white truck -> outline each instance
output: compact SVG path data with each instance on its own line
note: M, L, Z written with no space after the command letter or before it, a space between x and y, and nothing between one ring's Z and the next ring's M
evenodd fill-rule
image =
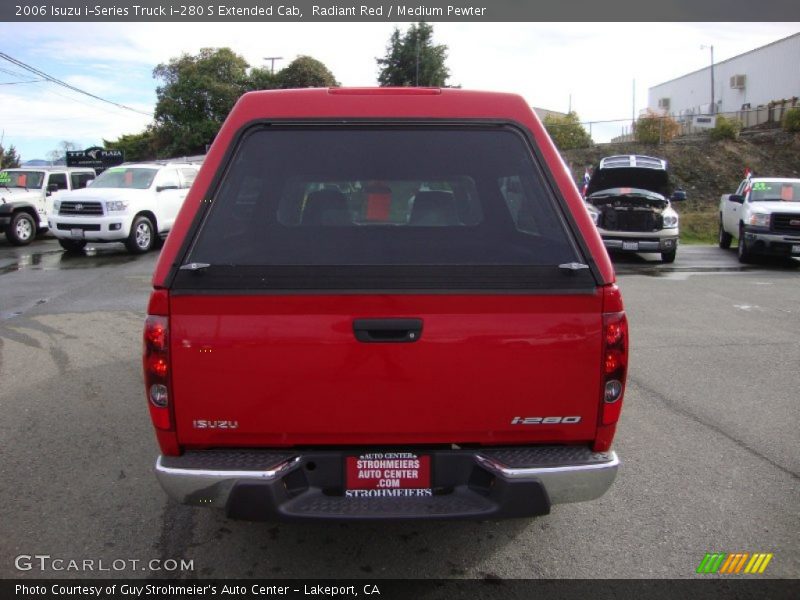
M63 192L82 188L97 176L93 168L46 167L24 167L0 169L0 230L4 232L10 243L19 246L27 245L40 233L44 233L49 228L48 219L54 202Z
M760 177L742 180L734 194L725 194L721 196L719 211L719 246L724 249L730 248L734 236L738 242L738 257L740 262L749 263L755 254L800 257L800 179Z
M149 163L129 163L107 169L88 188L64 195L54 203L54 209L49 219L50 228L62 247L69 252L81 252L88 243L123 242L130 253L144 253L156 246L169 232L199 168L194 163L153 162Z

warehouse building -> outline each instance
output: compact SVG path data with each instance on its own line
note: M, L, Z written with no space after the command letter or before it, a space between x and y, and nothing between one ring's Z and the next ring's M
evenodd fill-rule
M736 116L747 126L770 121L779 121L783 111L800 103L800 32L788 37L658 85L649 89L648 107L655 112L672 116L683 122L694 120L696 126L703 122L710 123L709 115L722 114ZM712 101L712 67L713 71L713 106Z

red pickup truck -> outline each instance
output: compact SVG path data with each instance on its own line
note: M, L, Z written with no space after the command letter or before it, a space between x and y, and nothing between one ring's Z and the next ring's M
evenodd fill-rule
M627 322L610 260L571 177L537 117L517 95L428 88L334 89L253 92L240 98L219 133L186 200L157 263L144 334L144 366L147 401L161 450L155 473L168 495L186 504L224 508L230 518L257 520L523 517L549 513L551 504L596 499L612 485L619 462L611 447L623 399L628 356Z

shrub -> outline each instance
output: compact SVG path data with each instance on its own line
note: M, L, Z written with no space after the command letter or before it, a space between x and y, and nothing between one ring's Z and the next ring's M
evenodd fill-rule
M800 107L790 108L784 115L783 120L783 127L786 132L800 132Z
M709 131L709 135L712 140L717 141L729 139L732 140L738 139L742 126L740 120L733 118L727 118L722 115L717 115L715 126Z
M560 150L591 147L592 143L592 139L581 124L578 116L575 112L571 112L564 116L547 115L542 123L556 146Z
M669 141L675 138L680 132L680 126L672 117L665 115L660 115L648 109L646 113L638 118L635 124L635 138L639 143L655 144Z

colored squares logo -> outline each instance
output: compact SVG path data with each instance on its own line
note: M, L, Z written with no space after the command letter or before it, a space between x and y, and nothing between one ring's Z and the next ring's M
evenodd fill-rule
M706 553L703 559L695 571L700 574L710 574L714 573L725 574L763 574L769 563L773 557L773 553Z

